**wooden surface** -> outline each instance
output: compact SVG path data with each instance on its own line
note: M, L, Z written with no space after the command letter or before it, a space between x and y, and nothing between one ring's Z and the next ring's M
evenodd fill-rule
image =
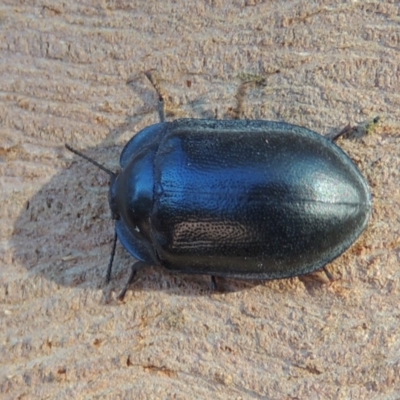
M0 300L0 398L5 399L53 399L88 398L117 399L396 399L400 397L400 179L400 9L397 1L269 1L253 0L221 1L31 1L3 0L0 6L0 199L1 203ZM103 287L113 231L107 200L108 176L64 149L65 141L114 170L123 144L136 132L157 120L156 95L143 73L153 68L167 103L168 117L231 118L238 104L238 89L243 79L263 80L263 84L250 87L241 106L244 117L289 121L328 135L350 123L361 125L380 115L381 121L369 135L340 140L340 144L355 161L371 185L375 208L368 230L352 248L328 267L337 280L329 285L321 272L307 277L267 282L222 281L224 293L211 293L207 277L174 276L157 267L141 272L140 279L121 304L115 298L128 276L132 258L119 246L110 288Z

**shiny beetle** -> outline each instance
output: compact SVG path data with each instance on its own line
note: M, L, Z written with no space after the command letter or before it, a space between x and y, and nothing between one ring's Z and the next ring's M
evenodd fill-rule
M107 274L107 283L110 279L117 238L133 257L139 261L133 265L130 278L120 297L124 296L138 269L150 265L160 265L173 272L210 275L216 287L215 277L231 277L245 279L274 279L291 277L309 273L322 268L349 248L366 228L371 211L371 195L366 181L350 158L333 142L341 133L329 139L308 129L287 123L258 120L230 120L182 119L165 123L163 101L160 95L159 113L161 122L143 129L127 143L120 157L121 173L114 173L67 145L68 149L98 166L111 176L109 202L113 217L116 221L114 243Z

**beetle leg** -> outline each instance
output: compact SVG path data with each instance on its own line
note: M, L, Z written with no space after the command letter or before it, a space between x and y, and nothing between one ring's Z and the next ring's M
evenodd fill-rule
M349 123L347 126L340 131L332 134L326 135L326 139L327 138L333 142L335 141L342 136L354 130L354 126L353 128Z
M120 294L118 296L118 300L122 301L123 300L130 285L134 282L136 276L137 270L133 267L137 264L134 264L132 267L131 274L128 280Z
M236 96L237 105L236 107L233 111L233 119L241 119L242 116L243 118L244 112L244 104L245 98L247 95L249 84L253 83L251 82L242 82L238 89Z
M116 250L117 238L117 233L115 228L113 243L108 266L107 271L105 283L106 285L109 284L111 277L112 267Z
M213 274L211 277L212 292L213 290L214 292L218 290L218 286L216 278Z
M335 281L335 278L333 276L326 267L325 265L323 268L323 270L325 273L329 281L331 282Z
M349 133L353 132L358 133L359 136L363 135L367 135L371 133L371 132L376 126L379 122L380 121L380 117L378 116L367 122L354 126L348 125L339 132L328 135L326 137L332 141L335 141L340 137Z
M154 79L152 74L151 71L147 71L146 70L145 75L148 79L154 88L159 98L158 101L158 111L160 122L164 122L165 120L165 113L164 100L159 89L157 84Z
M158 110L160 122L165 122L165 112L164 101L160 94L158 105Z
M121 301L123 300L125 296L127 291L132 283L134 283L136 279L135 278L138 270L144 267L148 266L149 265L141 261L138 261L132 265L131 269L131 273L128 280L120 294L119 294L117 298Z

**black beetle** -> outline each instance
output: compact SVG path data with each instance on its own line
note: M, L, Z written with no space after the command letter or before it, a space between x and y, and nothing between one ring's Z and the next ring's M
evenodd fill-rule
M255 120L230 120L182 119L165 123L162 97L160 95L159 112L161 122L143 129L127 143L120 157L121 173L114 173L67 145L68 149L98 166L111 175L109 202L113 217L116 221L114 244L107 273L107 283L110 279L117 237L132 256L139 260L133 266L130 278L120 297L124 296L138 269L150 265L160 265L174 272L211 275L215 287L215 276L249 279L271 279L292 277L312 272L325 266L352 245L366 227L371 211L371 195L366 181L350 158L333 141L343 133L329 139L306 128L282 122Z

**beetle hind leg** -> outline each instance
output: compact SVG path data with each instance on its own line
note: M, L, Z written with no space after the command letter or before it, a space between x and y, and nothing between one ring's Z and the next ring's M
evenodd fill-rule
M338 132L334 132L333 134L326 135L325 137L334 142L340 138L341 137L353 131L355 129L349 123L348 125Z
M326 135L327 138L333 142L340 138L340 137L355 133L355 134L359 136L366 135L370 134L379 122L381 117L377 116L371 120L365 122L358 125L352 126L349 124L339 132L333 133Z

